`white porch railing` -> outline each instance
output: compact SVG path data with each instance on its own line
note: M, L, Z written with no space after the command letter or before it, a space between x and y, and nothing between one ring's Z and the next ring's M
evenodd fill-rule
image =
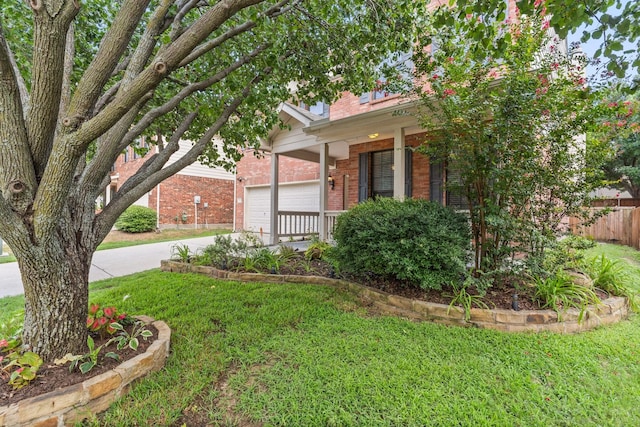
M319 212L285 211L278 211L278 233L279 237L287 237L306 236L315 234L318 235L318 224Z
M339 211L325 211L325 228L327 231L327 241L333 241L333 234L335 227L337 217L342 213L347 211L341 210Z
M319 212L288 211L278 211L278 238L283 237L296 237L314 235L318 235L319 231ZM333 233L337 216L346 211L325 211L325 215L324 219L327 232L327 240L333 240Z

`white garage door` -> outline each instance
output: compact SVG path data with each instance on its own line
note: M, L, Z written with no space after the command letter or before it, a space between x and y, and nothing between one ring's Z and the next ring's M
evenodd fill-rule
M287 211L319 212L319 183L316 181L310 182L291 184L281 184L279 187L279 211ZM259 187L251 187L245 188L245 218L244 229L258 232L262 226L263 233L270 233L270 188L267 186Z

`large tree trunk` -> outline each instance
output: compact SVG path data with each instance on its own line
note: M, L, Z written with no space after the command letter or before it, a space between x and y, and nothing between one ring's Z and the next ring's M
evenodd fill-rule
M91 261L91 254L81 254L69 247L65 247L64 242L56 241L45 249L39 248L17 257L19 261L25 292L25 318L23 336L23 343L32 351L36 352L46 361L51 361L68 353L83 354L87 352L86 344L87 334L86 320L88 303L88 274Z

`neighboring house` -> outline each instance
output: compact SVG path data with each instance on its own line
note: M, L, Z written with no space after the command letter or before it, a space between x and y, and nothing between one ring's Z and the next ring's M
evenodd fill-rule
M234 174L221 168L211 168L196 162L161 183L134 204L152 208L157 212L157 223L159 228L233 228L233 210L235 183ZM145 160L157 150L156 145L150 145L146 155L140 155L131 147L127 148L115 163L111 175L111 182L103 197L107 203L120 186L141 167ZM179 150L173 154L168 164L172 163L186 153L190 147L190 141L181 141ZM143 141L139 146L143 149L147 147Z

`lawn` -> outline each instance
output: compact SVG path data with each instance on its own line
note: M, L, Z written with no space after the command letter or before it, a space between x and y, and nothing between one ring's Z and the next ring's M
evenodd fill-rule
M99 425L185 425L387 426L458 425L465 426L640 425L640 318L634 315L629 321L577 335L536 334L512 334L415 322L393 317L368 315L351 296L325 286L301 285L249 284L221 281L197 275L153 271L97 282L91 285L91 301L114 305L133 314L146 314L166 321L172 329L172 351L165 369L137 384L128 395L92 424ZM20 307L20 296L0 300L0 323Z

